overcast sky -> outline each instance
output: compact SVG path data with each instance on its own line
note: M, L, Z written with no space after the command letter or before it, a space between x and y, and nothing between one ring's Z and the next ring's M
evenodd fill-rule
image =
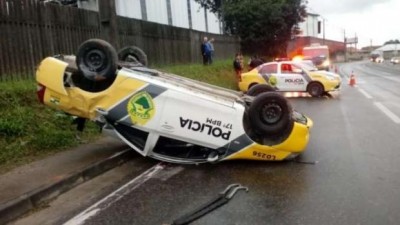
M347 38L352 38L357 34L359 42L357 46L358 48L370 45L372 39L372 45L381 45L385 42L392 39L400 39L400 0L336 0L332 1L322 0L308 0L308 12L317 13L325 19L325 25L326 29L325 36L327 39L338 40L342 41L345 33Z

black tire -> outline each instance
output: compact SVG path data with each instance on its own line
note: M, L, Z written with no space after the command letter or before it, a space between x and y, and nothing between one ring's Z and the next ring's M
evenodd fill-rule
M135 46L129 46L121 49L118 53L118 57L120 61L130 62L139 63L147 67L148 63L148 61L147 56L143 50Z
M272 135L277 136L282 135L286 135L288 131L291 131L294 123L292 116L292 108L288 101L281 95L277 93L271 92L265 92L267 93L262 93L256 97L250 106L248 115L250 120L250 124L252 128L258 133L262 135Z
M277 91L273 87L267 84L254 84L256 85L252 85L248 90L246 94L250 96L256 96L262 93L267 92L272 92Z
M78 49L76 57L76 63L79 71L88 79L94 81L101 81L105 80L114 79L116 75L117 67L117 54L115 49L107 42L103 40L97 39L89 39L81 44Z
M322 96L325 91L324 92L324 88L321 83L315 82L313 82L309 84L307 88L307 92L313 97L318 97Z

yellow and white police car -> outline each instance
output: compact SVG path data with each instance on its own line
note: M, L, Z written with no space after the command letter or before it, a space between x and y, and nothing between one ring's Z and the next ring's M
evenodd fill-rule
M62 55L44 58L36 72L39 99L46 105L76 116L93 120L102 125L104 131L119 138L140 154L164 161L176 163L192 163L215 162L234 159L269 160L280 160L291 159L305 150L309 140L309 132L312 122L309 118L293 110L287 100L279 94L273 92L263 93L255 97L193 80L147 68L140 63L119 61L115 49L105 41L91 38L80 46L75 57ZM132 55L122 57L136 59L143 59L143 51L132 51Z
M318 70L314 67L306 63L291 61L282 61L278 62L273 62L265 63L250 71L242 74L238 84L240 90L246 92L253 86L257 84L267 84L275 88L276 91L287 92L308 92L312 97L317 97L331 91L336 91L340 89L341 82L341 78L338 74L322 70Z

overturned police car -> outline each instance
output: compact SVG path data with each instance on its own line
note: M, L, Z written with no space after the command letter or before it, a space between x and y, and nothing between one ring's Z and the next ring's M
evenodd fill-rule
M145 59L143 51L137 48L121 57L109 43L98 39L90 39L80 45L76 56L61 55L44 58L36 72L39 99L46 105L72 115L93 120L100 124L104 130L121 139L139 154L164 161L176 163L192 163L215 162L234 159L269 160L283 160L293 158L305 150L309 140L309 131L313 122L304 115L293 110L287 100L279 94L274 92L259 93L255 96L246 95L241 92L226 89L190 79L148 68L141 63L141 59Z

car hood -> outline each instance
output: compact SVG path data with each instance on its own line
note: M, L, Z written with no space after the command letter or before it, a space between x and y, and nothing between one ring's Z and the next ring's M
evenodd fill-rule
M310 74L312 77L329 77L333 78L338 79L340 80L341 78L339 74L327 71L321 70L317 70L319 71L311 71Z
M246 76L255 75L259 75L259 73L257 69L255 67L254 69L246 72L244 72L240 75L242 76Z

